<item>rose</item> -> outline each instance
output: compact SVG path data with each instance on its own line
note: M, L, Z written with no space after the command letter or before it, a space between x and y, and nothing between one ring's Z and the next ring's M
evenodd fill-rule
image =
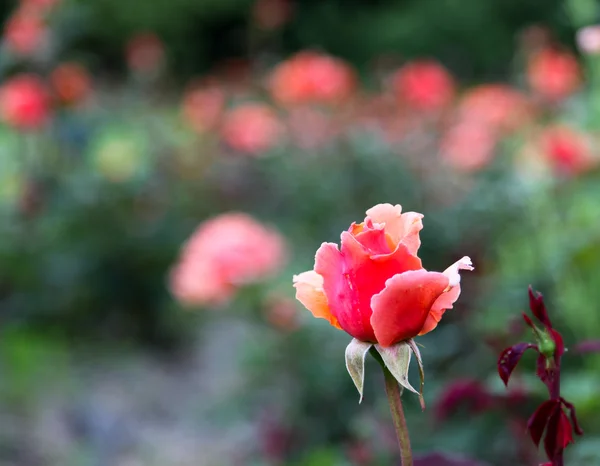
M345 331L356 339L386 347L429 332L435 328L446 310L452 308L460 293L460 281L459 270L473 270L469 257L464 257L441 273L428 271L423 268L417 253L420 243L419 233L422 228L422 214L411 212L403 213L400 205L380 204L368 210L364 223L350 225L349 230L341 233L341 248L332 243L323 243L316 254L314 270L302 273L294 277L297 298L315 317L327 319L332 325Z
M207 220L201 224L183 246L180 256L170 274L170 289L175 298L182 303L189 306L222 304L228 301L239 287L243 285L259 282L279 271L285 261L286 253L285 240L279 232L263 224L245 213L229 212Z

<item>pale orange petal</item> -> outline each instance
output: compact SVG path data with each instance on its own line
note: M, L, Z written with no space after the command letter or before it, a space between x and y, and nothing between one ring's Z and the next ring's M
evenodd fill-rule
M296 298L317 318L322 318L328 320L332 326L341 329L337 320L331 313L323 288L323 277L314 271L311 270L300 274L293 277L294 286L296 289Z
M443 274L447 276L449 280L449 284L444 293L439 296L433 305L425 323L419 334L423 335L431 331L436 328L446 310L451 309L461 293L459 270L468 270L470 271L474 269L470 258L465 256L446 269Z
M379 204L366 211L367 216L375 223L385 224L385 231L393 243L394 247L401 243L405 244L411 253L416 255L421 243L419 236L419 231L423 228L422 221L423 215L419 213L413 212L402 213L402 209L401 205Z

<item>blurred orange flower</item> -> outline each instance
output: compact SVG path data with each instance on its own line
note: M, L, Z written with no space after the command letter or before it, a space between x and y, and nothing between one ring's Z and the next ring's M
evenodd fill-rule
M349 97L355 89L356 83L355 73L350 66L340 59L314 51L302 51L278 65L271 74L269 86L273 98L282 105L289 105L305 103L318 103L329 104L340 103Z
M91 77L87 69L78 63L70 62L59 64L51 73L50 80L56 94L62 102L69 104L77 103L85 100L90 95L92 88L92 82Z
M27 130L38 129L48 122L50 115L49 99L47 89L41 78L32 74L21 74L13 77L4 83L0 89L0 114L3 120L10 125L20 129Z
M11 50L20 55L28 56L33 54L39 50L44 44L47 39L48 31L43 17L36 9L21 7L6 21L4 32L4 39Z
M431 331L435 328L446 310L452 308L460 293L460 270L473 270L469 257L464 257L441 273L428 271L423 268L417 253L421 243L419 233L422 228L422 214L414 212L403 213L400 205L380 204L367 211L365 221L359 224L354 223L341 236L341 249L335 243L323 243L316 254L314 270L302 273L294 277L297 298L315 317L327 319L332 325L345 331L358 340L379 344L386 347Z
M170 277L170 289L177 300L187 305L212 305L224 303L231 298L239 286L260 281L277 272L283 264L286 255L284 238L276 231L263 225L248 215L241 213L225 213L202 223L183 247L178 261L172 270Z
M193 87L186 92L183 99L182 108L182 114L185 121L196 133L204 133L215 129L219 123L224 110L226 98L225 94L221 87L213 84L202 86L197 86Z
M261 155L276 145L282 135L283 127L274 111L269 107L263 104L257 103L248 103L239 106L231 110L225 115L221 131L223 139L230 147L238 151L254 155Z
M424 111L438 111L449 105L453 99L455 94L455 84L453 79L449 72L440 64L434 61L426 60L421 60L408 63L398 70L392 77L392 87L397 99L401 102L405 102L414 109Z
M529 83L532 89L546 99L556 101L561 100L567 97L577 90L581 83L581 72L580 67L575 57L570 53L551 48L547 48L535 54L529 59L527 70L527 75Z

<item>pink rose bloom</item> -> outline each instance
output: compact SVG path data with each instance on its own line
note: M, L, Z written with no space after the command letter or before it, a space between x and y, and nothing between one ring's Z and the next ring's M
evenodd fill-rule
M493 159L497 138L495 132L487 125L472 121L467 120L462 122L458 122L445 133L440 143L440 150L442 158L450 165L461 171L468 172L477 171L487 166Z
M225 142L232 148L241 152L254 155L259 155L274 147L278 143L283 131L283 127L274 111L269 107L263 104L257 103L247 103L233 109L225 115L221 130L221 134Z
M36 9L21 7L6 22L4 30L4 39L11 50L20 55L25 56L31 55L38 51L44 44L47 39L48 31L43 18Z
M238 287L246 284L258 282L275 273L281 268L285 259L285 243L283 237L276 231L261 224L248 215L241 213L226 213L208 220L201 224L192 236L183 246L179 260L172 270L170 278L170 288L173 295L181 302L188 305L214 305L224 303L232 297Z
M46 124L50 117L49 99L47 90L45 85L38 76L30 74L21 74L11 78L4 83L0 89L0 114L3 120L8 124L20 129L37 129Z

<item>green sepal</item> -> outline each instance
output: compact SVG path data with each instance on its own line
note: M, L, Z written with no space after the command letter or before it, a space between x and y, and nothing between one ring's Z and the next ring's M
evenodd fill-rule
M420 393L408 382L408 373L412 351L410 345L405 341L401 342L389 347L383 347L380 345L375 345L375 347L381 356L384 364L401 386L418 395Z
M421 406L422 410L425 410L425 403L423 395L424 387L424 368L422 358L418 347L414 339L407 340L407 342L416 358L418 364L420 379L419 399Z
M367 354L373 345L371 343L363 342L354 338L346 348L345 355L346 367L360 395L359 403L361 403L363 398L363 392L365 372L365 360Z

